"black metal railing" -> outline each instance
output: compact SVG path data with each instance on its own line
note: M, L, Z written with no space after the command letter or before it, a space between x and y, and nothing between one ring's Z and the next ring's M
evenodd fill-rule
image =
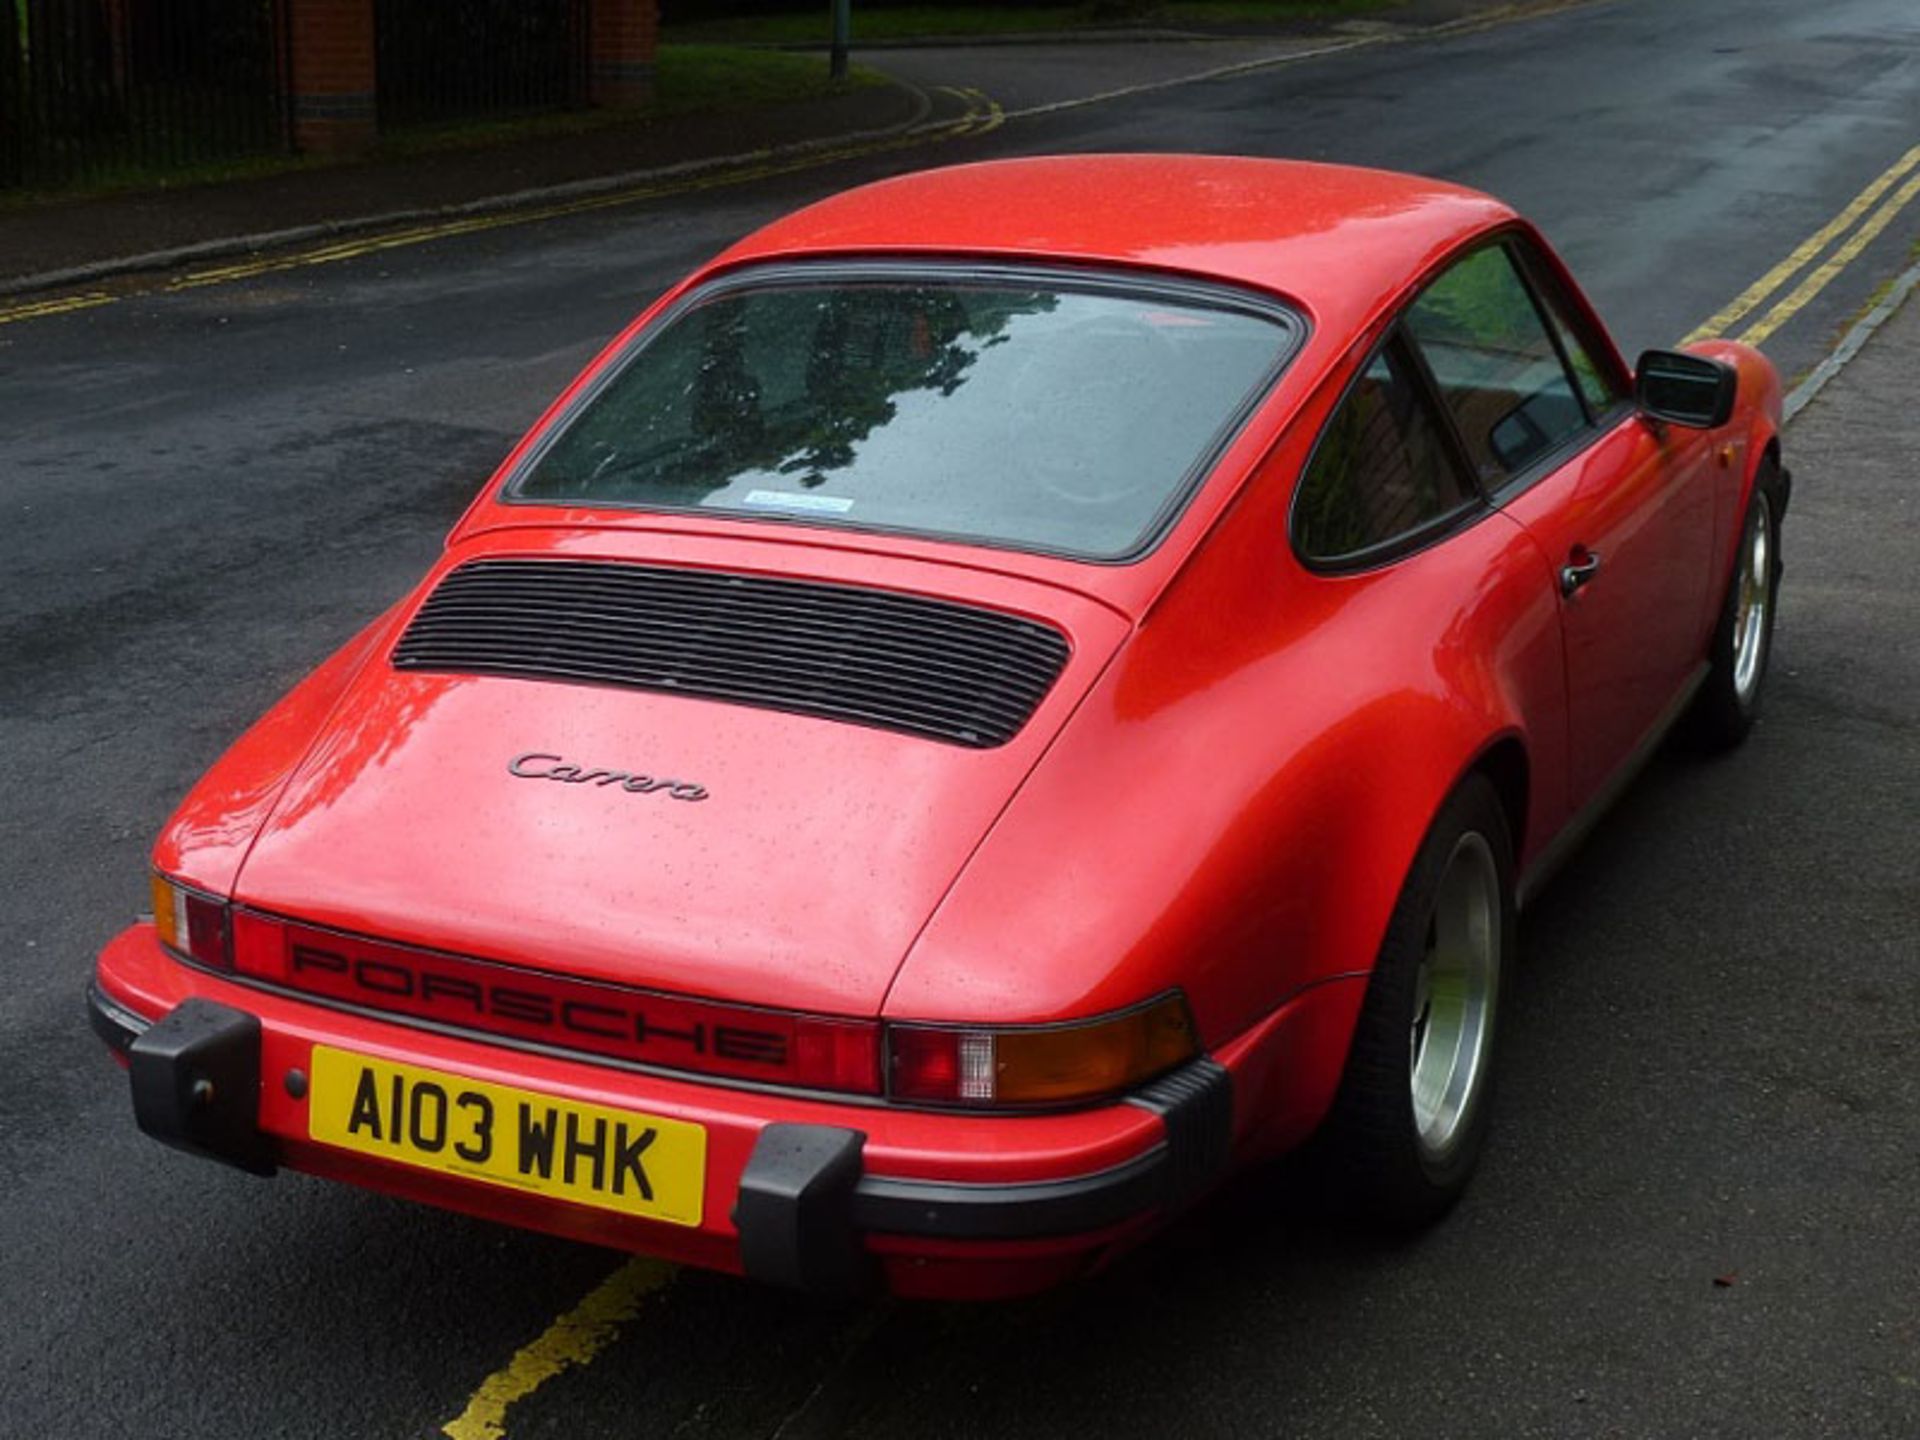
M290 149L286 0L0 0L0 190L169 178L202 166ZM581 106L588 102L588 0L373 0L378 116L382 127L441 123Z
M375 7L379 121L383 129L398 125L428 124L585 105L588 98L588 32L586 0L380 0Z
M53 187L179 171L201 165L287 148L282 30L279 0L0 0L0 187Z

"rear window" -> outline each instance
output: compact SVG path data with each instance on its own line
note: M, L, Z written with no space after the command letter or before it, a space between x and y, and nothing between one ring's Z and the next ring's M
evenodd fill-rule
M835 273L719 284L657 323L559 425L510 484L507 498L539 503L671 509L905 532L1113 560L1136 552L1156 537L1279 369L1302 331L1285 312L1199 287L1124 290L1053 275L858 275Z

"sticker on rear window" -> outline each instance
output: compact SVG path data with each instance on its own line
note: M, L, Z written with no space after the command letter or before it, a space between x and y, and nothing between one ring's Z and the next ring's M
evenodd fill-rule
M846 497L761 490L752 490L738 502L747 507L784 510L803 513L845 514L853 508L854 500Z

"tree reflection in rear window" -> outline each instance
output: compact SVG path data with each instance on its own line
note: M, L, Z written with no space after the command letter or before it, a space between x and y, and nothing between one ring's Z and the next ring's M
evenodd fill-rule
M1302 327L1276 306L1214 298L1201 287L1117 288L1041 272L856 275L821 265L819 281L791 268L764 282L722 282L669 314L560 422L510 484L507 498L530 503L685 510L912 533L1105 559L1130 556L1155 538L1289 355Z

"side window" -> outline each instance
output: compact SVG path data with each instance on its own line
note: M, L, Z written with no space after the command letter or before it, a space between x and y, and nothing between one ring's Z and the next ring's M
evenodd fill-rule
M1370 362L1323 431L1299 485L1292 517L1296 549L1311 561L1336 562L1390 542L1477 501L1477 494L1454 463L1437 418L1431 411L1401 340L1395 338Z
M1427 363L1482 481L1493 488L1587 426L1587 415L1538 309L1505 248L1495 245L1473 252L1433 282L1408 310L1405 325Z

